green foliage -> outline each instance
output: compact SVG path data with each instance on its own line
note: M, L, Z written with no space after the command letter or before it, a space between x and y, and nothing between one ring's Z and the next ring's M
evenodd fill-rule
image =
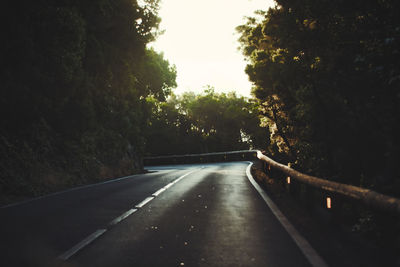
M227 94L223 93L219 94L215 92L213 88L208 88L202 94L186 93L179 96L172 95L166 102L159 103L153 98L149 98L148 102L152 104L152 108L153 118L149 121L148 134L147 152L152 155L184 154L195 153L200 153L248 149L252 147L261 148L264 146L268 133L265 128L261 128L256 104L249 102L246 98L236 96L234 92Z
M400 2L393 0L338 1L316 0L297 1L291 0L276 0L277 6L265 12L259 12L257 18L249 18L246 25L239 26L241 49L249 63L245 71L254 85L253 94L260 102L265 124L269 126L271 133L271 151L279 161L290 162L297 170L345 183L370 188L383 193L400 197L400 172L396 165L400 159L400 90L400 18L398 14ZM354 231L368 237L395 254L399 250L398 220L393 216L369 210L345 199L343 204L337 196L338 209L334 213L335 221L351 225Z
M163 54L159 54L152 49L145 50L145 57L144 64L140 65L141 69L140 74L136 80L138 84L145 93L145 95L151 95L160 101L165 101L167 96L171 93L173 88L177 86L176 82L176 78L177 74L175 66L170 66L169 62L163 58Z
M241 35L240 40L242 50L249 63L245 71L255 86L253 92L262 105L262 111L273 135L271 137L272 142L287 159L303 170L321 176L334 178L342 182L371 187L394 194L400 194L400 177L395 165L399 158L400 97L399 93L400 79L400 54L398 49L400 38L399 2L394 0L384 1L371 0L346 2L342 1L307 1L277 0L277 6L265 12L258 12L258 18L249 18L247 24L237 28Z
M0 191L7 193L35 195L64 186L87 182L91 180L135 172L141 169L141 156L143 152L144 136L143 130L150 115L145 99L149 94L161 100L166 98L176 84L176 72L162 56L145 46L158 35L158 0L105 0L17 1L6 0L2 5L1 16L4 40L1 44L0 51L2 89L0 91L0 151L2 160L0 166ZM57 177L48 182L44 177Z

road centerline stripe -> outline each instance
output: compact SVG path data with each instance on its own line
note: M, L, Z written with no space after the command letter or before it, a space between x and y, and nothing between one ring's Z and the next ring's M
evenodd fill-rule
M165 191L169 188L177 183L187 176L198 170L197 169L192 171L191 171L179 177L165 186L158 190L154 193L151 195L154 197L156 197Z
M156 197L151 197L153 196L145 198L142 202L141 202L134 207L136 208L141 208L147 204L155 198Z
M198 170L197 169L185 174L177 178L177 179L158 190L149 197L146 198L132 209L130 209L110 222L108 225L109 227L113 226L117 224L128 217L139 209L146 205L151 201L157 196L181 180L185 177ZM66 261L78 252L91 243L96 239L107 231L107 229L99 229L90 235L74 246L70 249L59 256L57 258L61 260Z
M172 183L170 183L163 187L165 190L174 185L174 183L170 182Z
M114 220L109 223L109 226L113 226L125 219L132 214L138 210L136 209L131 209L129 210L118 217L114 219Z
M189 172L181 176L172 182L172 184L176 184L177 183L184 178L189 175L199 170L197 169L194 170Z
M253 164L251 161L246 170L246 174L248 178L251 183L261 196L273 213L278 220L294 241L299 248L313 267L328 267L327 263L323 260L305 238L300 234L283 214L276 205L269 197L266 193L254 179L250 171Z
M152 196L156 197L160 194L166 190L168 189L164 187L158 190L154 193L153 192Z
M99 229L84 239L80 242L64 253L57 258L65 261L67 260L75 254L86 246L88 245L96 239L107 231L106 229Z

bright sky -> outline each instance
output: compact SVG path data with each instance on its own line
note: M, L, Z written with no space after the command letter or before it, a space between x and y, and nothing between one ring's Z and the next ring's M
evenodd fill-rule
M165 58L172 64L176 65L178 74L177 80L178 86L174 93L179 94L185 91L193 91L199 93L208 85L215 87L216 91L222 92L236 91L239 95L250 96L251 85L244 71L246 64L242 55L237 49L239 45L237 40L239 36L235 31L236 27L245 23L244 16L253 16L255 10L265 10L274 5L273 0L162 0L159 15L162 19L160 28L165 31L152 46L159 52L164 52Z

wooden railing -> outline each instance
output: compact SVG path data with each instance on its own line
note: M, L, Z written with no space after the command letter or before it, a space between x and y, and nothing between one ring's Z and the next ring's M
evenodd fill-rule
M320 178L301 173L287 166L277 162L266 156L259 151L257 151L257 157L268 164L268 169L276 169L287 175L288 179L293 179L321 190L341 195L360 201L369 206L382 210L400 214L400 199L382 194L369 189L359 187L335 182Z

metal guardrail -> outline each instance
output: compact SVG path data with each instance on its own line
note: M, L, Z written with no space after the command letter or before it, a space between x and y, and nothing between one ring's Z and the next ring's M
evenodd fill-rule
M400 214L400 199L382 194L369 189L354 186L331 181L308 175L299 172L287 166L277 162L268 157L261 153L261 151L257 151L257 158L265 162L272 168L274 168L284 173L289 177L316 188L321 189L328 192L339 194L345 196L358 200L365 204L378 209L391 212Z

